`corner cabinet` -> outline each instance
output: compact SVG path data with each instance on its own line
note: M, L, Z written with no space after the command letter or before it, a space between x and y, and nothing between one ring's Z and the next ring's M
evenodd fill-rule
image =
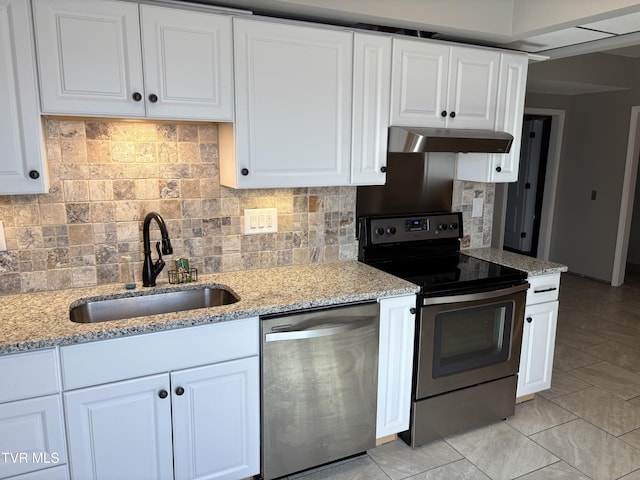
M415 320L416 295L398 297L384 298L380 300L380 330L379 353L377 418L376 425L376 438L380 439L409 429L411 399Z
M558 311L558 297L560 281L560 273L535 276L528 278L530 285L527 295L520 364L516 397L524 397L550 388L552 374Z
M38 94L35 56L29 6L28 0L0 0L0 110L3 118L0 124L0 143L2 147L0 158L0 195L48 193L48 175L44 153L42 125L38 105Z
M143 117L164 119L233 121L233 97L231 16L196 11L111 0L33 0L35 33L40 79L42 112L46 114L102 116L111 117Z
M258 474L260 469L259 446L259 365L258 318L251 318L177 330L147 334L61 348L64 384L64 396L71 474L73 478L92 479L100 478L215 479L236 480ZM110 368L95 372L103 364L109 364Z
M500 52L481 48L454 46L444 43L394 38L393 43L393 58L391 94L391 125L398 126L477 129L493 129L495 122Z
M457 179L462 180L493 183L502 182L517 182L520 156L528 62L528 58L525 54L509 53L501 53L500 72L496 120L494 130L510 133L515 138L508 154L482 154L478 153L458 154L457 161Z
M234 18L234 32L236 120L235 125L220 125L220 168L221 184L236 188L284 187L346 185L350 184L350 156L352 89L352 60L353 32L296 24L281 23L254 19Z

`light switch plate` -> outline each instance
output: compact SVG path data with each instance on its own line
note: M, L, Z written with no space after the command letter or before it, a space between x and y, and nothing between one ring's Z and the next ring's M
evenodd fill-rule
M0 221L0 252L6 252L7 250L6 241L3 223L4 222Z
M474 198L473 200L472 213L472 217L482 217L483 215L483 199L481 198Z
M277 208L261 208L259 209L244 209L244 215L245 235L265 233L274 233L278 231L277 220Z

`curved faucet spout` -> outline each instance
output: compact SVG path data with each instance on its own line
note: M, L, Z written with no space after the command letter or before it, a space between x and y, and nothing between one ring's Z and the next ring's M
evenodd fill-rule
M142 276L143 280L143 286L148 287L155 286L157 277L165 266L165 262L162 259L162 255L168 255L173 253L166 225L163 219L158 213L150 212L145 217L143 225L143 239L144 259ZM160 229L162 242L156 242L156 248L158 255L158 259L154 264L151 258L150 231L151 220L155 220ZM162 248L159 247L162 243Z

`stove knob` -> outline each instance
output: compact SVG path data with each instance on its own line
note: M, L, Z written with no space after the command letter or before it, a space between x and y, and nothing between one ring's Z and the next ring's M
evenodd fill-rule
M452 222L449 227L450 227L451 230L457 230L458 228L458 223L456 222Z
M383 235L385 232L384 228L380 227L376 229L375 232L378 235Z
M394 235L396 233L396 229L395 227L391 227L387 229L387 233L391 235Z
M438 228L439 230L443 230L444 231L448 229L448 225L446 224L439 224Z

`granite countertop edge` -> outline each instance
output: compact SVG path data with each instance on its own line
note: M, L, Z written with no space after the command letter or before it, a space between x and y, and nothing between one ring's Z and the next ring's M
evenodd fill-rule
M568 267L562 264L539 259L508 251L488 247L483 248L464 249L461 252L470 256L502 265L514 268L526 272L529 277L540 275L559 273L568 271Z
M292 266L204 275L196 283L187 285L174 285L159 283L157 288L126 292L121 285L111 285L13 295L0 297L0 317L4 319L0 337L0 355L115 338L266 315L285 313L314 308L369 301L381 298L413 294L419 291L418 286L356 261ZM130 295L142 295L204 286L222 286L241 298L238 302L223 306L107 322L86 324L73 323L69 319L69 307L91 300L106 299Z

